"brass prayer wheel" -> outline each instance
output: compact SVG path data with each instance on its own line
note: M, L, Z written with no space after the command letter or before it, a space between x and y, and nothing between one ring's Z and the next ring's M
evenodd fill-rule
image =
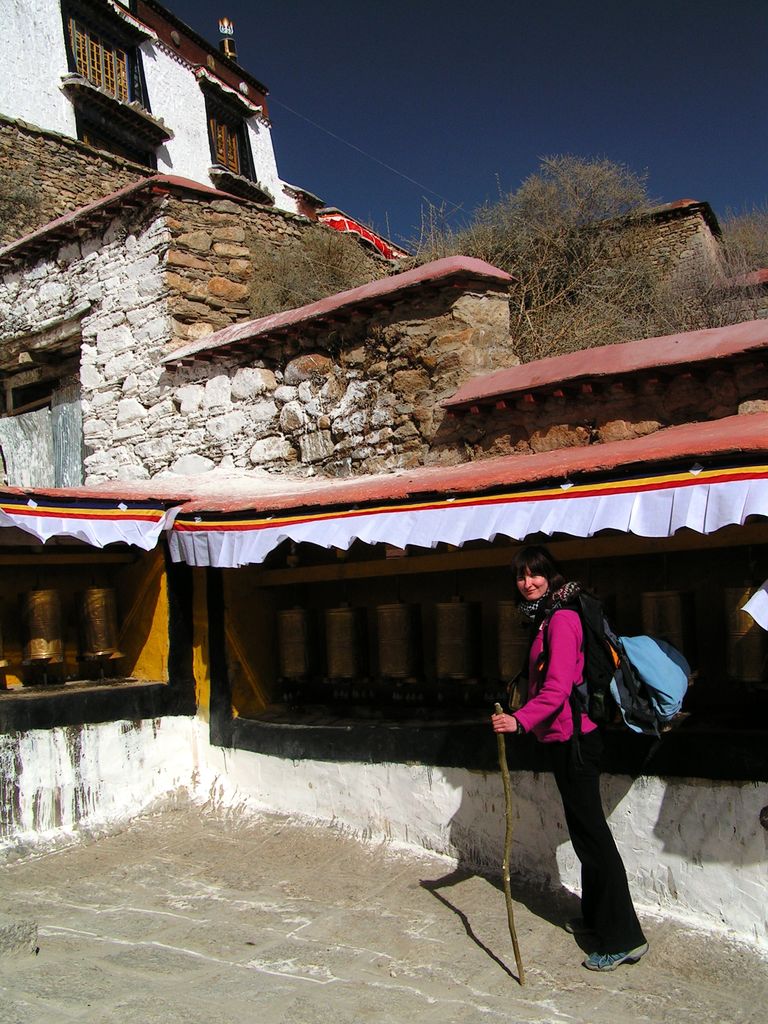
M443 602L435 604L436 622L436 672L439 679L469 680L477 674L478 607L457 598L449 602Z
M513 601L500 601L497 606L498 614L498 653L499 677L502 681L507 682L515 678L525 666L524 664L530 643L529 631L521 618L517 603Z
M419 636L418 607L402 603L377 605L378 647L379 676L394 679L407 679L416 677L418 669L418 642Z
M657 592L646 592L641 595L642 621L643 632L666 641L685 654L690 645L687 641L691 635L692 617L691 595L680 591L659 591Z
M278 611L278 639L280 674L284 679L301 679L311 675L312 658L309 615L305 609L298 607Z
M83 657L87 659L110 658L122 657L118 649L118 628L116 594L112 588L90 587L83 593L80 608Z
M4 652L4 647L2 633L0 633L0 668L4 668L8 665L8 661L5 659Z
M362 641L362 631L361 610L343 606L325 610L327 662L328 677L332 679L350 679L359 678L364 675L365 656Z
M724 599L727 624L726 657L726 673L730 679L745 682L763 682L765 678L766 656L766 634L748 613L741 610L742 606L754 593L753 589L746 586L724 589Z
M59 663L63 661L63 644L61 624L61 606L58 591L51 589L28 591L23 597L23 611L27 640L24 646L24 658L25 662L43 661L50 663Z

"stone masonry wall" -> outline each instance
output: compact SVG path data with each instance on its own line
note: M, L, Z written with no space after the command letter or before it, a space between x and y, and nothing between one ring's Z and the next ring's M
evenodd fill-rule
M181 344L203 337L230 324L250 318L249 303L250 289L258 271L252 240L256 238L280 245L299 240L310 225L304 217L248 203L227 200L205 201L192 195L179 194L169 198L166 222L171 235L165 278L168 289L173 328L173 342ZM371 277L376 277L372 262Z
M225 359L168 372L168 387L179 413L166 421L175 436L174 449L179 457L172 465L178 472L223 466L343 475L374 472L419 465L430 460L430 446L443 416L439 403L470 375L515 360L509 337L508 303L505 292L448 288L428 296L420 292L332 333L306 331L287 342L254 342L252 353L236 362ZM442 456L449 462L460 461L461 456L449 451Z
M595 384L593 394L581 394L567 387L561 396L534 396L533 402L520 398L507 400L508 408L489 411L485 406L478 414L467 414L446 419L433 443L433 456L482 458L514 453L528 454L570 447L631 439L649 434L665 427L691 422L717 419L733 415L768 411L768 370L759 355L746 359L696 368L690 373L682 366L674 377L650 372L635 375L630 384L615 383Z
M25 337L51 322L71 317L73 309L88 306L81 320L81 383L86 483L112 479L141 479L149 476L143 461L153 454L164 432L161 421L169 410L159 364L172 329L162 271L170 237L161 215L162 200L157 199L139 212L115 218L103 232L61 246L50 257L5 274L0 282L0 318L7 341ZM141 431L133 427L140 408Z
M256 236L281 244L301 236L306 220L253 204L176 194L149 199L142 212L119 214L104 232L64 246L48 259L5 275L0 288L6 339L20 338L86 304L82 319L81 382L83 401L86 483L144 479L172 472L201 471L215 467L343 475L438 463L449 464L511 452L535 452L640 436L672 424L762 410L768 401L768 371L760 365L717 367L654 381L649 373L624 390L610 385L592 395L552 396L460 418L444 419L440 403L470 376L515 363L506 292L483 285L412 289L390 304L333 325L304 326L287 338L258 340L240 354L177 369L162 367L161 358L180 344L247 318L249 287L260 271L249 240Z
M64 214L83 206L153 173L150 169L116 156L101 152L69 138L0 116L0 161L6 186L12 187L17 183L23 190L20 204L16 199L17 213L0 223L0 245L7 244ZM32 206L25 205L24 194L34 202Z
M645 254L650 264L664 274L679 272L690 272L700 268L720 266L719 242L701 213L697 211L683 212L664 217L649 217L633 224L631 235L633 248Z
M139 213L117 215L105 231L61 247L48 258L5 274L0 285L0 312L5 312L5 338L19 339L83 306L81 367L86 483L145 479L173 471L185 473L215 467L342 474L418 465L428 459L430 444L443 416L438 403L470 375L517 361L510 345L507 293L470 287L411 290L396 303L334 329L302 330L286 341L256 342L248 353L176 370L164 369L160 359L184 339L242 319L248 275L258 273L238 234L246 221L277 241L299 229L300 219L223 200L191 206L175 197L156 197ZM453 462L462 456L450 451L444 457Z

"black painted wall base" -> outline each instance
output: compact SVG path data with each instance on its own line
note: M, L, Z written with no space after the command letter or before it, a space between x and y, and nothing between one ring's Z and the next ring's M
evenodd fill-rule
M194 702L180 700L178 695L167 683L126 683L85 688L52 687L45 692L35 693L10 694L0 696L0 732L4 733L118 721L135 721L162 717L168 715L193 715L195 711Z
M400 721L345 719L328 717L327 721L299 722L267 716L261 719L231 718L225 721L220 714L214 728L219 745L295 760L308 759L327 761L373 763L406 763L487 771L498 771L497 746L488 716ZM736 781L768 781L768 748L766 732L715 730L688 726L665 735L659 743L621 728L605 730L604 770L609 773L634 776L645 775ZM509 737L506 743L508 762L512 770L549 771L546 749L531 737Z

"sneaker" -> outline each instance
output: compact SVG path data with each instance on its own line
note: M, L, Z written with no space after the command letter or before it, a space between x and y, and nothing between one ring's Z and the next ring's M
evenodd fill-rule
M571 934L577 935L587 933L591 933L595 930L591 926L586 923L582 917L575 917L567 920L564 926L564 930Z
M648 951L650 945L646 942L632 950L625 952L612 954L595 952L589 955L583 962L584 967L593 971L612 971L625 962L631 964L638 962Z

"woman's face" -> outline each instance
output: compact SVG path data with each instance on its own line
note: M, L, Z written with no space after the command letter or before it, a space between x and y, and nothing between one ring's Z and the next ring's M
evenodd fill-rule
M533 575L527 567L520 572L517 578L517 586L520 593L524 600L529 601L537 600L546 594L549 586L549 583L546 577L541 575Z

